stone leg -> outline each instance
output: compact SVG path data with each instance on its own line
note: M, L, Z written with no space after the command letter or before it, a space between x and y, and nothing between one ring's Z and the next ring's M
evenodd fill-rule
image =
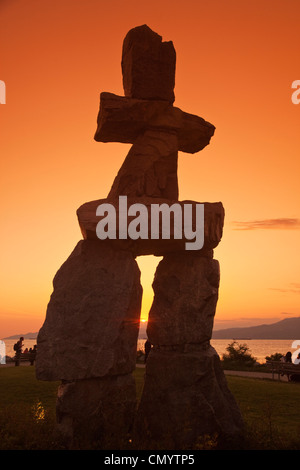
M136 390L135 381L131 373L126 375L108 376L101 378L95 378L64 383L59 387L57 401L57 434L62 442L69 448L90 449L94 448L111 449L124 449L128 444L129 436L132 426L136 409Z
M214 317L217 303L220 274L218 261L213 259L212 251L207 252L205 257L201 252L189 251L166 254L159 264L156 271L153 284L154 298L149 314L148 328L147 333L151 344L157 346L195 344L206 342L211 339Z
M78 440L88 420L92 423L89 436L100 428L107 429L107 421L111 420L110 429L114 428L116 438L126 427L132 416L132 405L135 401L135 389L132 384L131 374L135 367L142 293L139 268L131 253L113 250L99 241L84 240L79 242L73 252L57 273L53 281L54 289L47 310L45 321L38 335L37 342L36 374L38 379L50 381L62 380L58 402L58 418L66 436L72 436ZM111 419L112 409L115 409L115 420ZM125 427L124 413L129 416Z
M197 447L208 437L219 444L221 440L234 438L242 431L243 424L240 412L227 386L225 377L220 365L220 360L215 350L209 345L218 295L219 275L219 263L210 257L205 257L186 252L165 256L158 266L153 284L154 300L149 314L148 329L148 337L153 346L147 360L144 387L136 422L136 438L141 444L150 448L184 449Z

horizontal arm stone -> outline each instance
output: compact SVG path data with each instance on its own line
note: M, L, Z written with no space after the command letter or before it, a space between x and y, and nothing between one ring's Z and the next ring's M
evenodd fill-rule
M165 101L153 100L146 100L123 97L110 93L104 92L100 94L100 108L97 121L98 126L94 137L97 142L110 142L133 143L139 135L143 134L147 129L159 129L177 133L178 137L178 150L184 152L191 153L195 153L201 150L209 143L212 136L214 135L215 127L211 124L202 118L192 114L186 113Z
M151 239L150 228L150 216L152 204L164 204L170 207L174 204L179 204L182 208L186 204L191 204L194 212L196 204L201 204L194 201L174 201L162 198L136 197L132 198L128 197L128 207L134 204L141 204L146 206L149 216L149 238L133 240L129 238L125 239L119 239L119 227L117 221L116 232L117 238L114 240L100 240L97 238L96 229L98 223L102 217L96 215L97 207L101 204L108 203L113 205L116 211L116 217L119 221L119 200L115 198L102 199L88 202L84 204L77 209L77 215L80 228L84 239L91 239L98 240L100 244L107 244L117 249L123 249L132 252L134 256L149 255L161 256L171 252L185 251L185 244L187 240L183 231L181 239L174 239L173 220L171 216L171 226L170 239ZM202 249L194 252L204 256L218 245L222 237L225 212L221 202L210 203L204 202L204 244ZM128 223L135 218L129 215L127 221ZM195 226L193 222L193 230Z

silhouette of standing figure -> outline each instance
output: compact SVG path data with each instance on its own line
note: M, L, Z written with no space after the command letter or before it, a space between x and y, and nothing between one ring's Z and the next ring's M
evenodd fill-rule
M147 342L146 340L144 347L145 347L145 357L144 362L146 363L148 355L149 355L151 348L151 344L149 340L147 338Z
M15 366L19 366L20 364L20 358L22 351L24 337L20 337L19 341L16 344L16 359Z

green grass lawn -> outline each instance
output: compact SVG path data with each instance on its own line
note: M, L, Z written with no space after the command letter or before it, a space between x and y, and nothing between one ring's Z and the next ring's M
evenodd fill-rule
M300 390L300 384L248 378L233 376L227 376L227 383L238 404L244 419L246 425L248 445L255 448L270 449L300 449L300 408L299 404Z
M60 444L53 440L52 434L55 424L55 407L58 382L44 382L35 380L35 367L18 367L0 368L0 450L11 449L58 449ZM246 424L245 449L300 449L300 409L299 404L300 384L286 383L276 381L227 376L228 385L238 403ZM136 380L138 397L140 397L143 385L144 369L138 367L134 373Z

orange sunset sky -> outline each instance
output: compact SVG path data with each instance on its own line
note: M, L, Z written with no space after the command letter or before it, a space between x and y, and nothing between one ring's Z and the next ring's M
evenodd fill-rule
M175 105L187 112L199 115L217 127L209 146L195 155L179 153L179 198L213 202L222 201L226 214L222 241L215 251L215 258L220 261L221 281L214 328L269 323L300 314L300 141L299 136L300 106L292 103L292 82L300 79L299 55L300 33L300 0L151 0L0 0L0 79L6 83L6 104L0 104L1 206L1 269L0 338L38 330L43 323L55 273L82 237L77 221L76 209L85 202L105 197L130 147L126 144L94 142L100 92L105 91L123 95L121 68L122 42L129 29L144 24L174 43L177 55L175 95ZM152 299L151 283L159 257L138 257L144 291L142 317L147 318Z

